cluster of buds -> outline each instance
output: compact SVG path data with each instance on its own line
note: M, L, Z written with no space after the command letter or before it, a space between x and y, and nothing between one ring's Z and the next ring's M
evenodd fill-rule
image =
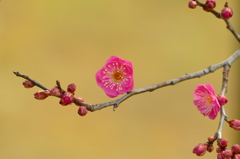
M223 9L222 10L220 14L223 20L224 19L228 19L232 17L233 13L232 9L228 7L228 3L226 2ZM208 12L212 10L216 7L216 1L214 0L206 0L205 4L201 4L201 6L204 8L202 9ZM198 2L200 5L200 2L195 1L197 0L193 0L189 2L188 5L189 8L194 9L198 6Z
M193 151L192 152L196 154L198 156L203 156L206 152L207 151L211 153L214 149L213 144L213 143L215 140L215 138L213 137L209 137L208 140L209 141L205 143L201 143L194 147Z
M218 139L217 142L218 147L216 149L217 155L217 159L240 159L240 145L236 144L231 147L231 149L227 149L228 141L226 138L220 138L222 139ZM205 143L201 143L194 147L193 152L194 153L198 156L202 156L207 152L205 151L212 152L214 149L213 144L216 139L213 137L209 137L208 140L209 141Z
M59 104L63 105L61 106L66 106L71 104L73 103L79 107L78 112L79 115L82 116L86 115L88 112L87 108L84 106L79 105L79 103L81 103L85 101L81 98L75 98L74 96L76 88L76 85L72 83L73 84L69 84L67 88L67 91L64 91L58 86L53 87L51 90L40 90L34 94L34 98L40 100L46 99L48 96L52 96L59 97L60 99ZM31 88L35 86L35 84L31 81L27 80L23 82L23 86L26 88Z
M226 146L227 148L228 140L226 138L222 138L220 139L219 139L217 143L219 147L216 150L217 154L218 152L217 157L217 159L240 159L240 145L236 144L231 147L231 149L227 149Z

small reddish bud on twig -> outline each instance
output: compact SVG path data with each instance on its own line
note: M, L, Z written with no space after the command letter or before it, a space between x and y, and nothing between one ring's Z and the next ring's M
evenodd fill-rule
M87 108L84 106L80 106L78 110L78 114L81 116L85 116L88 112Z
M50 94L50 91L48 90L41 90L39 91L34 94L34 98L40 100L46 99Z
M32 82L28 80L26 80L22 83L25 88L31 88L35 86L36 85Z
M225 159L223 156L222 152L221 152L217 154L217 159Z
M73 102L74 98L73 94L70 92L65 92L62 96L59 103L64 106L71 104Z
M195 9L197 6L197 2L195 1L191 1L188 3L188 7L192 9Z
M74 93L76 89L76 85L73 83L71 84L69 84L67 88L67 91L73 93Z
M215 139L212 135L211 137L208 137L208 141L211 143L212 143L216 140Z
M216 150L217 153L223 152L223 149L221 147L217 147Z
M232 150L228 150L230 149L226 150L222 152L222 156L226 159L230 158L229 159L233 156L231 155L233 155Z
M208 144L207 147L207 151L211 153L214 149L213 145L212 144Z
M228 99L223 95L217 95L217 98L220 105L225 105L228 101Z
M222 138L218 140L218 146L222 148L223 148L227 147L228 141L226 138Z
M231 148L234 154L235 153L240 153L240 145L236 144L231 147Z
M233 13L232 9L228 7L228 3L226 2L225 6L222 10L221 13L221 17L224 19L228 19L232 17Z
M60 89L56 86L54 87L50 90L51 95L54 96L60 96L61 94Z
M240 154L234 154L232 158L230 159L240 159Z
M202 156L206 153L207 149L207 144L199 144L193 149L193 153L194 153L198 156Z
M240 120L232 120L230 121L229 122L229 126L234 129L236 130L240 130Z
M205 7L209 10L211 10L215 8L216 4L215 0L207 0L205 4Z

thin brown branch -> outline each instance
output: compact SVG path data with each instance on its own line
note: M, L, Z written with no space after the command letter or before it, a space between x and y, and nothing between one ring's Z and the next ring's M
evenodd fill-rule
M225 65L230 66L236 59L240 57L240 50L237 51L227 59L217 64L210 66L207 68L194 73L184 75L174 79L164 82L150 86L144 88L136 89L128 93L122 97L116 100L110 102L99 104L93 105L85 103L81 103L85 106L91 111L99 110L113 105L117 106L124 101L130 97L134 95L146 92L150 92L163 87L176 84L190 79L201 77L208 74L213 72L220 68L224 67Z
M226 20L224 20L227 25L226 27L234 36L239 43L240 41L240 36L235 30L228 19Z
M126 100L132 96L138 94L144 93L147 92L151 92L160 88L168 86L177 84L184 81L195 78L198 78L213 72L223 67L225 67L229 66L227 73L228 72L229 72L230 67L233 62L240 57L240 50L237 51L227 59L219 63L208 67L200 71L189 74L184 75L174 79L164 82L153 85L147 87L136 89L130 92L129 92L120 98L113 101L99 104L95 104L95 105L77 101L78 100L74 100L74 104L75 103L79 105L86 106L88 110L93 112L94 111L102 109L110 106L114 106L114 108L118 107L120 103L124 102ZM35 81L26 76L21 74L18 72L14 72L14 74L20 77L24 78L33 82L39 87L46 90L48 89ZM225 89L223 89L224 91L225 93Z
M32 79L27 76L20 73L16 71L15 73L15 71L13 72L16 76L21 77L32 82L33 83L38 87L43 89L44 90L48 90L48 89L38 82Z
M217 131L214 136L216 140L217 139L222 137L222 130L224 122L225 121L229 122L228 121L228 116L226 115L224 106L221 106L220 111L220 118ZM220 95L222 95L225 96L223 95L227 92L228 78L229 73L230 69L230 65L229 64L225 64L224 67L223 72L223 76L222 87Z

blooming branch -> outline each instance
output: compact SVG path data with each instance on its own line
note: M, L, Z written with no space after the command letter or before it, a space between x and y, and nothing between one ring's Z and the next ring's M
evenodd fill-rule
M224 74L223 87L221 93L222 94L226 93L227 81L227 76L230 69L231 64L240 57L240 50L239 50L235 52L235 53L225 60L217 64L208 67L202 70L193 73L187 74L171 80L163 82L153 85L142 88L136 89L129 92L120 98L116 100L109 102L98 104L91 104L83 102L78 102L80 101L74 100L73 102L79 105L85 106L88 110L94 112L92 111L100 110L107 107L112 106L114 107L114 109L118 107L120 103L124 102L127 99L134 95L143 93L147 92L151 92L160 88L165 87L170 85L174 85L181 82L191 79L196 78L198 78L213 72L223 67L224 67ZM45 87L39 83L25 75L23 75L18 72L14 72L14 74L18 76L26 79L32 82L37 86L45 90L50 90Z
M224 96L227 91L229 73L232 63L240 57L240 49L239 49L227 59L221 62L196 72L187 74L170 80L145 87L133 90L134 85L133 70L133 66L131 62L120 58L116 56L112 56L107 60L105 64L95 75L96 81L99 87L103 89L107 96L112 98L122 94L126 94L119 98L109 102L97 104L91 104L87 103L81 98L74 97L76 88L75 84L69 84L66 91L61 86L59 81L56 81L56 86L51 89L47 88L41 84L25 75L21 74L18 72L14 72L15 75L27 80L23 82L24 88L31 88L36 86L42 89L34 94L34 98L42 100L50 96L54 96L60 98L59 104L66 106L73 103L79 107L78 114L82 116L86 115L88 111L93 112L113 105L113 110L119 106L122 102L135 95L156 90L164 87L177 84L184 81L204 76L217 70L223 68L222 88L219 95L216 94L211 84L198 85L194 92L194 96L195 100L193 101L197 108L204 116L208 116L212 120L216 118L220 110L220 118L217 130L214 136L209 137L207 142L198 144L192 151L198 156L202 156L207 152L212 152L214 148L213 143L217 140L218 147L216 150L218 159L236 158L240 158L240 145L233 145L231 149L227 149L228 140L226 138L222 138L222 131L225 120L229 125L230 127L236 130L240 130L240 120L229 120L224 108L224 104L229 100ZM227 29L232 33L238 42L240 42L240 36L234 29L229 20L232 16L233 12L226 2L220 13L213 9L216 7L216 0L206 0L205 5L197 0L193 0L188 3L189 8L193 9L200 5L204 11L212 13L216 17L223 20L226 24Z

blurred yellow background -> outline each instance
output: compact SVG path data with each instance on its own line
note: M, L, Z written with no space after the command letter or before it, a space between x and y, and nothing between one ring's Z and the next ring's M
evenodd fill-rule
M211 120L207 117L203 117L193 104L193 92L197 84L211 83L218 94L221 88L222 76L221 70L201 78L187 81L176 85L163 88L153 92L136 95L124 102L113 112L111 107L93 113L89 112L84 118L77 114L77 107L73 105L65 107L58 105L59 99L51 98L41 101L36 101L32 96L39 88L24 89L22 85L23 79L15 77L11 71L18 71L31 77L49 88L54 86L56 80L60 80L64 89L70 82L77 85L76 96L84 98L87 103L97 104L114 100L107 97L95 81L95 74L110 56L115 55L132 62L134 66L135 88L141 88L175 78L185 74L195 72L224 60L239 48L239 44L225 27L225 23L199 7L194 10L188 9L187 5L188 1L150 0L146 1L124 0L43 0L39 1L27 0L0 0L0 75L1 98L0 115L0 158L5 159L75 159L80 158L93 159L97 158L112 159L136 158L140 159L171 158L199 158L191 152L194 146L205 141L216 132L219 115L216 120ZM233 63L229 78L229 88L226 96L230 99L225 109L231 119L240 118L239 111L239 69L240 61ZM231 129L225 124L222 136L229 139L229 145L240 143L238 139L239 133ZM234 11L234 16L230 21L239 33L238 24L240 14L238 8L239 2L229 2ZM225 1L218 0L216 9L220 11ZM202 158L216 158L215 150L212 154L208 153Z

